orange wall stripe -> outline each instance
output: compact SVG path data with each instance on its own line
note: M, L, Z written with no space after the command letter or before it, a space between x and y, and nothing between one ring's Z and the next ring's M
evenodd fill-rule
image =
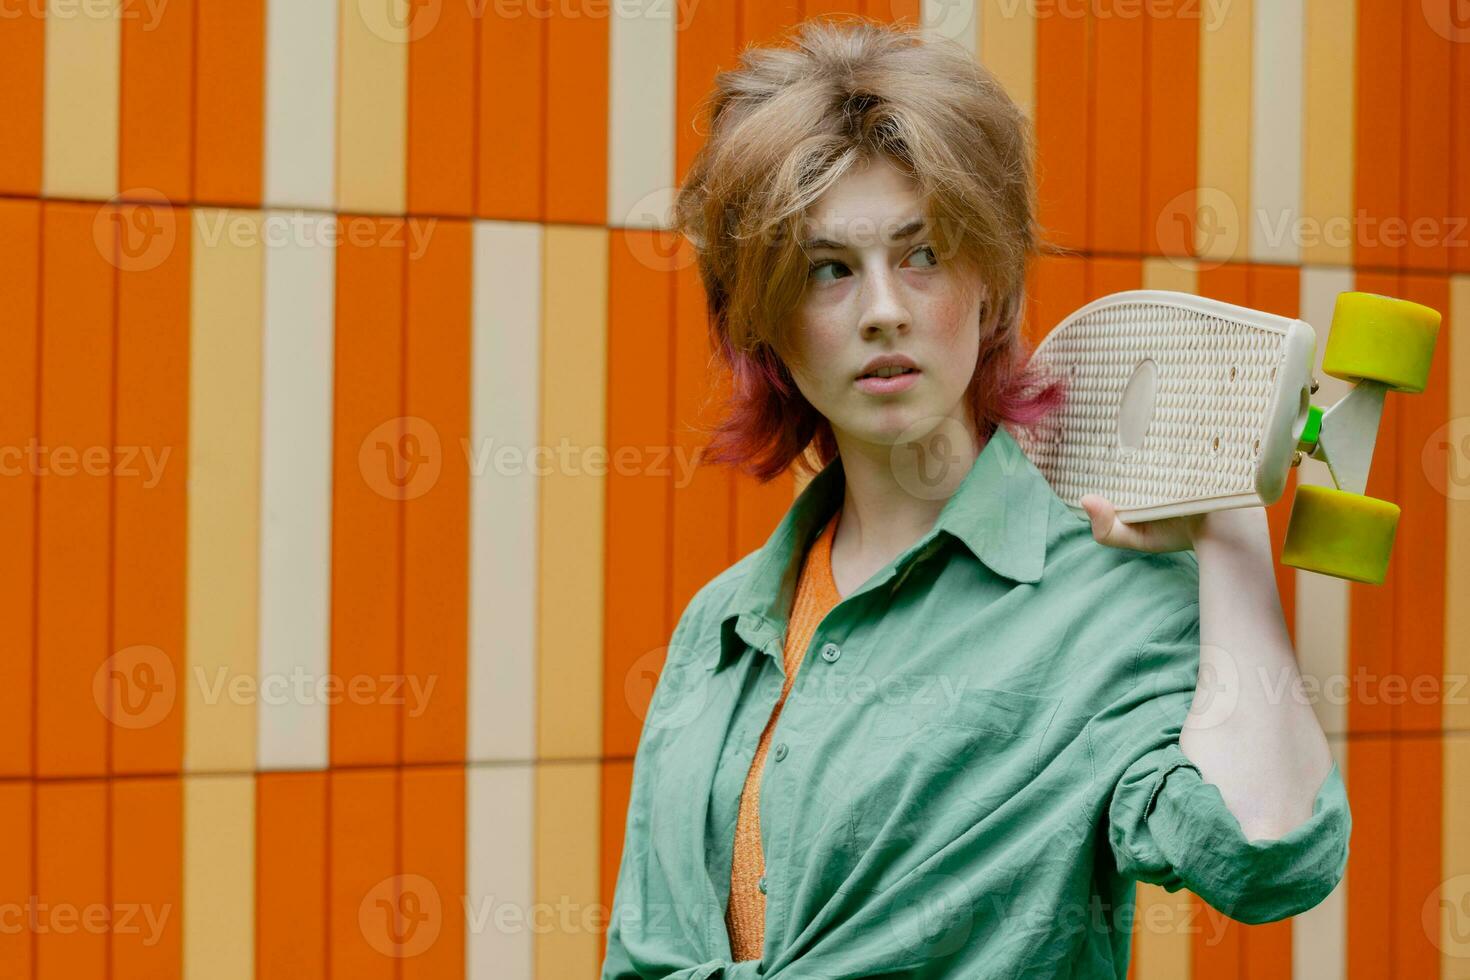
M494 927L495 918L479 919L485 908L477 906L466 907L466 801L465 770L463 765L402 769L402 824L400 830L402 893L405 909L415 903L425 917L415 926L402 932L402 980L440 980L465 976L467 916L473 912L481 928Z
M1088 175L1092 166L1089 135L1093 110L1089 88L1091 51L1088 38L1091 15L1069 8L1076 16L1063 16L1057 5L1064 0L1036 0L1038 70L1035 118L1038 156L1037 171L1040 221L1052 242L1070 248L1084 248L1090 243L1088 224Z
M480 217L527 221L543 221L546 215L547 89L547 19L542 17L499 16L493 3L485 8L478 26L477 149L476 212ZM507 92L518 92L517 98L505 98Z
M722 369L710 362L711 349L704 292L688 241L680 239L674 267L674 330L670 374L673 379L673 424L668 441L674 457L693 470L672 495L672 546L669 577L669 633L694 592L732 562L735 502L734 475L727 467L694 466L696 454L708 439L697 430L718 420L726 392ZM709 126L700 109L718 70L735 66L740 45L738 4L730 0L698 5L679 25L676 41L675 175L682 182ZM802 14L813 16L812 4L806 0Z
M0 622L7 623L6 646L0 658L0 777L32 773L32 699L34 686L36 519L37 469L21 451L37 438L37 412L41 206L37 201L0 200L0 295L5 296L9 317L7 329L0 331L0 446L12 447L0 461L0 527L9 546L0 551Z
M435 5L412 4L409 26L407 142L407 205L410 212L469 217L474 211L474 183L477 167L477 114L475 76L479 27L474 10L494 10L494 5L449 2ZM501 110L507 102L528 98L530 87L523 78L510 97L495 100L495 110Z
M197 5L195 21L195 88L194 201L202 203L257 207L261 201L263 148L264 0L193 0Z
M79 928L87 914L95 921L99 906L105 907L109 900L108 828L109 824L108 786L104 781L87 779L37 783L35 790L35 907L36 911L34 980L74 980L81 977L107 976L108 932Z
M788 29L802 19L800 0L772 0L764 3L743 3L739 5L740 36L743 44L770 45ZM917 10L918 0L914 0L911 4Z
M1169 0L1163 15L1145 18L1145 42L1147 54L1142 168L1144 177L1142 248L1149 255L1192 256L1195 230L1195 188L1198 180L1199 54L1199 32L1195 18L1185 15L1191 0Z
M107 725L93 693L95 675L111 652L108 625L111 580L110 553L101 543L110 540L111 479L96 467L96 454L112 444L115 270L102 250L112 248L112 231L106 207L54 203L44 208L40 401L40 445L48 449L39 483L39 551L37 589L36 744L38 776L101 775L107 768Z
M1143 270L1141 259L1104 257L1085 260L1087 302L1116 292L1142 288Z
M329 772L328 969L328 980L397 980L397 939L404 929L396 853L398 840L400 803L399 772L392 769L365 769Z
M1398 402L1397 430L1379 435L1397 441L1397 496L1390 498L1402 508L1391 565L1397 565L1400 587L1396 594L1396 670L1411 685L1406 693L1393 698L1396 731L1435 734L1443 728L1441 696L1444 669L1445 577L1447 522L1447 458L1434 444L1435 434L1450 416L1451 365L1455 338L1450 327L1450 289L1445 276L1409 274L1403 277L1398 295L1440 311L1443 315L1426 390L1416 395L1390 395L1387 400ZM1422 795L1411 793L1421 806L1430 803ZM1437 772L1432 785L1440 785Z
M599 901L610 915L616 895L615 887L622 859L628 807L631 796L633 763L631 759L601 762L601 807L604 816L600 844L601 871ZM606 932L604 928L599 949L599 959L606 956Z
M33 936L29 915L25 913L35 892L34 841L32 822L36 784L29 781L0 781L0 901L8 909L22 910L17 914L11 913L4 930L0 930L0 963L4 963L13 976L28 979L33 976Z
M1452 42L1431 21L1427 5L1458 6L1459 0L1431 0L1430 4L1406 5L1402 8L1403 18L1405 71L1399 86L1402 92L1403 153L1401 230L1406 238L1403 256L1407 268L1444 271L1449 268L1448 238L1455 233L1450 190L1453 134L1452 97ZM1465 228L1458 229L1462 248L1470 245Z
M1034 281L1029 302L1030 318L1027 327L1028 339L1033 343L1038 343L1063 319L1086 302L1087 290L1087 271L1085 258L1069 256L1051 256L1040 259L1033 265Z
M150 4L140 0L122 0L119 166L118 187L123 194L141 196L145 189L161 192L166 201L187 202L191 194L193 62L194 0L171 0L166 4Z
M608 371L607 412L608 452L614 463L607 476L606 553L604 623L605 660L603 757L630 757L636 749L644 716L671 632L669 600L670 498L684 464L667 449L672 408L671 371L650 367L649 353L670 352L673 344L672 277L656 260L675 243L670 235L659 231L612 229L609 233ZM621 836L622 812L607 814L617 822ZM633 462L631 466L615 465L621 454Z
M603 225L607 216L609 27L607 6L596 0L568 0L545 19L546 41L546 152L543 164L546 177L546 200L545 217L546 221ZM522 91L523 82L511 86L510 92Z
M112 767L115 773L177 773L182 766L184 713L177 685L185 678L188 441L190 362L191 223L188 210L148 205L120 206L116 233L119 238L116 425L117 469L114 481L115 505L112 653L118 656L122 678L113 689ZM166 685L160 689L134 687L144 663Z
M1408 10L1397 0L1358 0L1356 99L1356 146L1354 162L1354 264L1361 268L1399 268L1403 250L1388 243L1383 234L1385 220L1400 220L1404 212L1402 194L1403 112L1402 81L1405 68L1403 46L1404 19Z
M1394 784L1392 788L1395 886L1394 950L1396 976L1434 976L1439 966L1438 934L1430 935L1414 911L1420 909L1441 882L1442 761L1443 749L1441 696L1421 693L1442 691L1444 660L1446 498L1440 488L1445 486L1445 455L1422 452L1448 416L1452 335L1442 324L1426 390L1416 395L1398 395L1397 428L1390 436L1397 442L1397 496L1392 498L1402 509L1392 561L1397 566L1395 674L1408 683L1407 693L1384 686L1383 697L1395 701ZM1404 275L1398 295L1449 314L1449 288L1444 276L1412 275ZM1465 814L1449 814L1450 819L1465 819Z
M261 773L256 780L256 875L255 898L256 940L256 976L263 980L278 977L324 977L326 965L326 914L325 889L328 848L327 829L327 774L310 771L306 773Z
M732 515L731 474L728 468L698 464L672 495L672 550L670 570L670 610L675 623L697 590L732 563L729 556ZM675 283L674 392L673 428L669 443L684 467L693 466L700 448L709 440L698 430L715 423L720 406L707 396L717 379L715 367L710 363L711 348L706 323L704 292L693 265L680 265ZM689 247L687 241L680 241L681 251Z
M110 782L111 804L109 827L111 866L110 895L115 917L111 938L111 980L146 980L157 977L179 976L182 969L182 945L183 805L182 784L177 775L165 778L121 779Z
M432 485L404 501L404 574L402 727L404 763L463 761L466 749L469 556L469 466L466 453L470 438L471 305L473 249L470 225L465 221L408 219L407 225L424 236L421 247L410 247L407 268L407 320L405 334L406 417L427 423L437 436L438 475Z
M1091 164L1087 169L1091 248L1099 252L1139 253L1145 249L1140 217L1143 212L1147 128L1145 86L1149 72L1139 70L1151 53L1146 41L1146 20L1150 18L1127 0L1099 0L1094 6L1091 94L1094 114L1088 127ZM1176 128L1176 138L1183 138Z
M1394 890L1397 837L1394 818L1394 744L1387 737L1393 728L1392 707L1382 696L1382 679L1393 674L1397 630L1394 594L1404 569L1395 555L1382 586L1350 583L1349 680L1363 677L1369 698L1358 698L1355 690L1348 706L1350 799L1354 820L1353 842L1350 849L1347 927L1349 980L1367 980L1392 975L1394 933L1393 917L1398 907ZM1368 496L1397 501L1398 442L1395 436L1404 399L1387 397L1366 490ZM1397 296L1401 285L1396 275L1358 273L1355 289Z
M678 22L676 38L675 145L675 179L682 183L695 154L703 142L708 123L701 115L702 103L712 90L714 73L721 68L734 67L738 55L737 16L738 4L732 0L700 3Z
M332 563L331 672L345 691L355 678L401 674L402 498L427 471L417 469L419 456L405 454L423 434L408 431L403 418L403 329L405 220L342 215L337 264ZM399 707L379 699L341 698L330 707L330 758L333 765L383 764L399 760Z
M45 5L33 2L17 5L5 22L5 30L0 32L0 91L7 95L0 103L0 131L7 135L0 143L0 194L39 196L42 173L44 95Z

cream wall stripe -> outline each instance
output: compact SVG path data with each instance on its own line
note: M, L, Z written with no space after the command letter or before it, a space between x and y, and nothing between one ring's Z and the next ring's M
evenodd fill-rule
M338 131L338 212L403 213L406 203L406 169L408 24L410 0L364 3L359 0L341 0L341 59Z
M999 3L994 0L984 0L980 20L980 40L981 62L997 75L1010 95L1029 116L1034 113L1036 78L1036 24L1033 4L1029 2Z
M253 684L256 672L258 626L262 297L261 215L257 212L202 208L193 211L188 482L186 675L181 681L185 713L185 768L190 771L251 771L255 764L255 700L233 694L230 684Z
M474 233L471 442L470 571L468 694L468 757L472 760L502 759L529 760L535 755L539 486L530 464L540 436L543 226L537 223L475 222Z
M531 977L533 973L533 929L496 928L497 923L510 910L518 911L521 922L528 922L535 897L535 807L532 765L508 766L474 766L466 768L466 835L468 915L466 934L466 975L469 980L500 980L505 977ZM594 976L599 964L579 975Z
M1197 265L1194 260L1182 257L1144 257L1142 265L1142 288L1177 291L1198 295L1198 278Z
M537 816L535 883L537 908L555 908L560 903L569 903L573 909L590 909L600 903L600 762L559 764L542 764L535 767L536 812ZM575 927L568 931L558 928L537 931L534 940L535 980L597 976L601 963L603 930ZM567 920L577 924L584 918L570 915Z
M1347 266L1352 264L1351 227L1353 199L1356 105L1356 50L1357 0L1306 0L1303 130L1303 225L1317 240L1303 243L1301 258L1306 263Z
M606 406L608 234L605 228L579 228L552 225L545 229L544 307L540 444L549 465L540 485L540 562L537 748L539 758L592 758L602 752L604 476L606 469ZM554 976L580 975L573 971Z
M1315 707L1319 723L1329 735L1346 732L1347 712L1345 701L1349 668L1349 585L1345 580L1296 569L1295 645L1301 673L1316 689ZM1350 269L1303 267L1300 278L1300 317L1312 325L1316 335L1313 375L1321 386L1310 401L1326 409L1349 392L1351 385L1322 373L1321 366L1337 295L1354 288L1354 272ZM1297 470L1298 485L1335 486L1324 463L1306 457Z
M1251 113L1252 117L1250 186L1251 218L1249 225L1249 246L1251 259L1294 264L1300 262L1300 227L1302 171L1303 57L1304 0L1271 0L1256 6L1252 37Z
M1470 732L1461 731L1444 735L1442 780L1443 794L1442 843L1442 875L1444 882L1439 905L1441 915L1440 940L1442 955L1442 976L1446 980L1465 980L1470 977L1470 927L1466 912L1470 907L1470 819L1465 818L1470 812Z
M1292 918L1292 977L1314 980L1346 980L1347 916L1347 875L1344 871L1344 876L1330 894L1318 905ZM1345 737L1340 735L1328 735L1329 747L1345 783L1348 779L1347 762L1349 753Z
M255 932L255 777L249 773L214 776L186 776L183 788L184 821L182 911L182 976L187 980L253 980Z
M265 106L263 179L265 201L272 205L330 210L335 202L336 114L338 71L338 8L336 0L268 0L266 16Z
M1247 221L1251 210L1250 189L1251 86L1241 82L1251 77L1252 49L1252 0L1234 0L1218 18L1200 18L1200 68L1198 160L1200 218L1196 228L1196 246L1199 256L1219 261L1244 260L1247 253Z
M667 227L675 177L675 25L672 6L660 0L635 0L613 5L610 20L609 190L607 223L614 227Z
M93 0L85 5L66 0L47 0L45 22L42 192L44 196L105 199L117 193L121 41L120 0Z
M1449 356L1449 426L1447 441L1451 443L1450 476L1460 475L1449 487L1459 495L1450 497L1447 507L1445 586L1445 658L1444 673L1447 678L1470 678L1470 604L1453 598L1470 595L1470 484L1464 483L1470 463L1465 451L1470 444L1470 276L1457 275L1450 278L1450 303L1439 333L1439 356ZM1470 733L1470 689L1459 698L1446 698L1443 717L1445 728ZM1461 821L1470 824L1470 811L1453 811Z
M975 5L987 0L922 0L921 11L921 23L923 28L938 35L959 42L974 55L979 51L980 18Z
M260 621L259 673L263 683L272 678L291 697L262 699L258 715L258 765L264 769L327 768L329 707L321 698L295 698L297 675L307 679L306 691L315 691L330 669L331 510L335 296L335 249L327 244L329 231L335 231L335 216L274 212L266 219L285 228L306 216L307 237L285 236L266 252L264 287Z

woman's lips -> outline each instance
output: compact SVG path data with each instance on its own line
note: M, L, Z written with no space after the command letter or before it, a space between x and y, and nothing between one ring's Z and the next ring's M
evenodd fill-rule
M915 369L904 373L885 378L871 376L857 379L856 384L863 391L870 394L889 394L904 391L916 384L921 372Z

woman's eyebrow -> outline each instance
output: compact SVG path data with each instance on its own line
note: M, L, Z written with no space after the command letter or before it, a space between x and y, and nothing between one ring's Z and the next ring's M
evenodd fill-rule
M892 241L896 243L904 241L915 236L926 227L926 219L921 217L907 221L894 235ZM801 242L802 250L827 249L839 250L846 247L845 244L824 238L814 238Z

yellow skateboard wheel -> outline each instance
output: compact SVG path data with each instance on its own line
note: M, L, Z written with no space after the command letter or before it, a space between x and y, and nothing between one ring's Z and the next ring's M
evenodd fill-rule
M1401 508L1392 503L1327 487L1307 484L1298 486L1291 513L1281 557L1282 564L1369 584L1381 584L1385 578Z
M1410 301L1364 292L1344 292L1338 297L1322 363L1325 374L1354 384L1366 380L1381 382L1392 390L1407 393L1421 393L1426 386L1441 315L1432 308Z

